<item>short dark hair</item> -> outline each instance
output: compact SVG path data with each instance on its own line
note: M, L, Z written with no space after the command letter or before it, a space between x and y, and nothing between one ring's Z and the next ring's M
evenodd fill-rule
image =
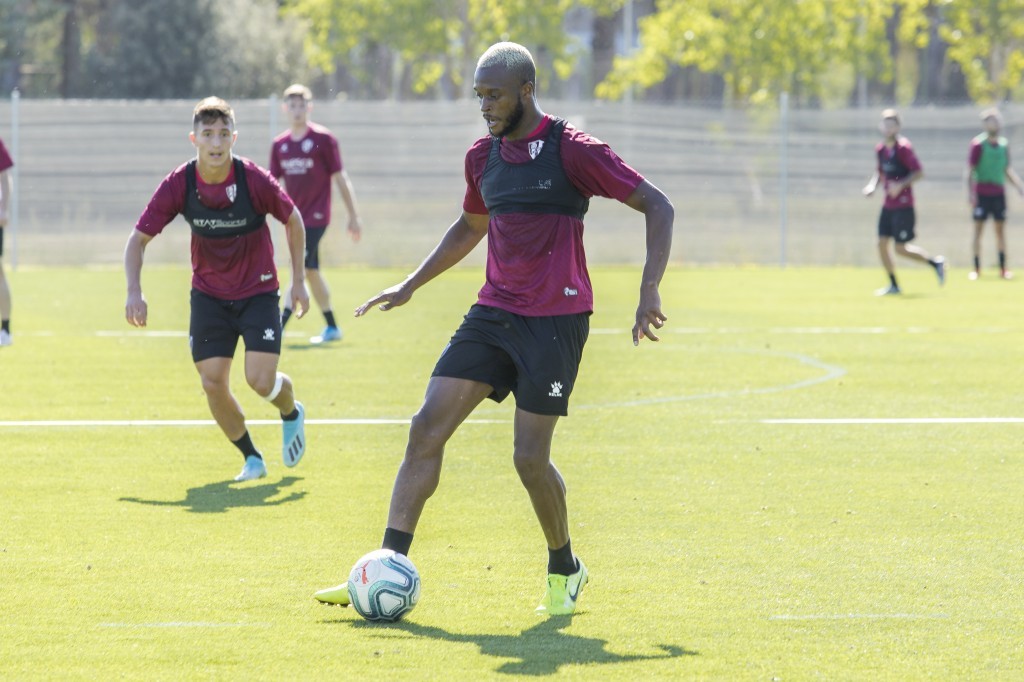
M194 128L201 123L206 124L210 124L218 121L222 121L229 126L234 127L235 119L232 107L224 100L218 97L211 96L204 99L197 103L193 112L193 126Z

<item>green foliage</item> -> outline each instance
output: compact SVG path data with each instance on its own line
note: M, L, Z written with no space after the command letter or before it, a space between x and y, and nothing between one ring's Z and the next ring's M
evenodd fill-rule
M987 0L983 2L958 2L943 0L941 4L947 21L940 29L942 36L949 44L949 57L962 67L972 99L988 102L1008 98L1020 84L1024 73L1024 0Z

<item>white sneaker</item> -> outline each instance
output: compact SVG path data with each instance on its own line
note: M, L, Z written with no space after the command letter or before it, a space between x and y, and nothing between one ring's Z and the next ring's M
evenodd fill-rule
M299 414L295 420L282 422L283 445L282 450L283 463L288 467L295 467L303 457L306 445L304 430L305 410L301 402L295 401L295 407Z
M242 471L233 479L236 481L248 481L266 477L267 473L266 467L262 458L251 455L246 458Z
M13 339L10 333L4 330L0 330L0 347L5 346L9 346L13 345Z

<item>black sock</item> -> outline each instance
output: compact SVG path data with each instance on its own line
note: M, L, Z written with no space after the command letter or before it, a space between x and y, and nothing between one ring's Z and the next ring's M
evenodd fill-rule
M1000 251L998 255L1000 268L1001 270L1005 271L1006 267L1006 261L1005 252Z
M333 312L334 311L329 310L323 311L323 313L326 323L330 327L337 327L337 326Z
M974 271L976 272L980 272L980 257L978 256L974 256L973 260L974 266Z
M549 548L548 574L570 575L578 570L578 566L571 549L571 541L568 541L563 547L553 550Z
M0 329L5 332L10 333L10 322L9 318L4 320L0 321Z
M257 450L252 442L249 432L247 430L240 439L232 441L232 442L239 450L244 457L254 456L262 459L261 453Z
M407 556L413 539L413 534L404 532L387 526L382 543L382 549L388 549L400 554Z
M299 412L296 406L291 413L287 415L283 414L282 413L281 417L283 421L293 421L299 418Z
M898 285L896 279L895 274L891 273L889 275L890 281L892 286L898 288Z
M286 325L292 314L292 309L286 307L282 310L281 319L281 325L283 331L285 325Z

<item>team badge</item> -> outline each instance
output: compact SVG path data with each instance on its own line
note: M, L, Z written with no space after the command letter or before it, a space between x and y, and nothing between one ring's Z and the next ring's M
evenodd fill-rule
M314 145L313 140L306 138L301 144L301 148L303 152L308 154L312 149Z
M544 140L535 140L537 141L532 141L528 144L528 148L531 159L536 159L540 153L542 149L544 144Z
M235 201L237 194L237 184L230 184L226 189L226 193L230 201L233 202Z
M281 144L280 149L281 153L287 153L288 151L288 143L286 142Z

